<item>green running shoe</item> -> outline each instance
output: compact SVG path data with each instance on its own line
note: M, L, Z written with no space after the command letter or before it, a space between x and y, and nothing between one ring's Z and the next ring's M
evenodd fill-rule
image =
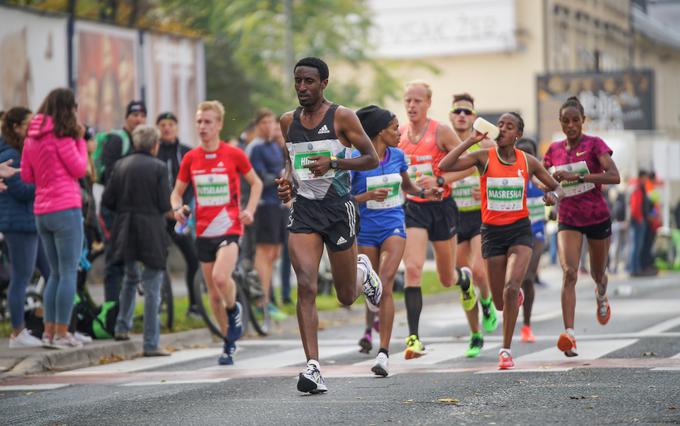
M404 353L405 360L411 359L418 358L425 354L425 350L424 346L421 342L416 335L410 335L406 340L406 349Z
M471 333L470 337L469 346L464 355L469 358L474 358L479 356L484 343L482 333Z
M461 290L461 294L460 296L462 305L464 310L468 311L472 310L475 306L477 302L477 296L473 285L472 278L472 274L470 268L464 267L458 270L462 273L463 277L459 278L459 285ZM460 282L467 282L467 289L464 290Z
M480 297L480 302L482 309L482 322L483 328L485 332L490 333L496 330L498 326L497 316L497 312L495 306L493 305L491 296L489 296L487 300L482 300Z

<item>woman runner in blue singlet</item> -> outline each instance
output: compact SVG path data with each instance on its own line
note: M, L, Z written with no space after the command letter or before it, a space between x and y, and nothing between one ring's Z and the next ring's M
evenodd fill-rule
M404 153L397 147L400 137L398 120L393 113L373 105L357 110L357 114L366 133L372 141L381 161L377 168L365 171L353 171L352 176L352 193L359 204L360 218L360 227L358 235L359 251L370 259L383 284L383 290L379 313L380 333L380 349L372 369L375 374L381 376L388 376L388 352L394 317L394 304L392 294L395 276L404 252L406 234L405 229L402 190L409 194L435 200L440 199L442 190L438 188L424 190L416 186L409 178ZM369 331L373 323L371 319L369 326ZM358 151L352 155L359 155Z

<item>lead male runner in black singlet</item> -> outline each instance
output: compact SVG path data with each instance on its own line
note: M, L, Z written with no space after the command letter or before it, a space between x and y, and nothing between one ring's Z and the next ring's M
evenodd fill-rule
M308 363L304 371L300 373L297 388L302 393L323 393L328 389L320 373L317 335L318 315L316 307L317 277L320 260L325 246L328 252L338 300L344 305L351 305L363 291L369 308L377 310L382 292L382 286L367 257L358 254L355 239L358 228L358 210L355 200L351 197L350 170L369 170L378 166L378 156L355 113L349 109L330 102L324 98L323 92L328 83L328 66L319 58L303 58L294 67L295 88L300 107L283 115L281 119L281 131L286 138L287 158L286 177L277 180L280 198L285 202L293 200L289 222L289 247L291 262L298 280L297 314L301 337ZM351 155L352 146L362 154L354 159Z

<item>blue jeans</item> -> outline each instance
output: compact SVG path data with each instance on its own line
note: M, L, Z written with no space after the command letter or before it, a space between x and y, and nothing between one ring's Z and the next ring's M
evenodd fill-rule
M9 252L11 271L8 295L8 301L12 327L15 329L23 328L24 322L24 309L27 283L28 285L36 268L39 270L41 275L46 282L49 280L50 270L49 264L43 246L37 233L29 232L5 232L4 236L8 246Z
M645 238L645 234L647 231L647 226L645 222L638 223L634 220L631 220L632 240L632 246L630 264L630 274L637 274L641 272L642 268L642 251Z
M81 209L75 208L36 216L37 228L43 243L51 271L43 296L45 322L64 325L70 323L76 288L77 270L82 250L83 240L83 222Z
M135 307L136 289L141 277L144 293L143 348L144 352L152 351L158 349L160 336L159 308L161 297L160 292L164 271L145 267L140 275L140 265L136 262L125 262L125 280L121 289L119 302L120 306L115 328L115 333L127 333L132 329Z

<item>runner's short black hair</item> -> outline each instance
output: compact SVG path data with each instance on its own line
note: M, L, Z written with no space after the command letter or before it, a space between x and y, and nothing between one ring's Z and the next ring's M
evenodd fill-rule
M578 97L574 96L571 96L564 102L559 111L559 115L561 116L564 109L571 107L576 108L580 113L582 117L586 117L585 116L584 108L580 101Z
M294 70L301 66L311 67L317 69L319 73L321 81L327 80L329 77L329 69L327 64L322 60L318 58L314 57L306 57L299 60L295 65Z

